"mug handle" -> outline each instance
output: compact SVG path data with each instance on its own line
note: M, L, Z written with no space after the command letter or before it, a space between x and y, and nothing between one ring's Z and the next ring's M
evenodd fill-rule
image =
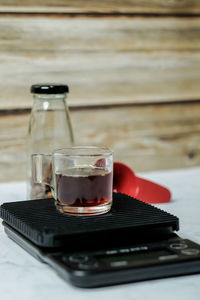
M52 155L50 154L32 154L31 159L32 179L33 183L45 184L46 185L50 187L52 191L52 195L54 192L53 180L52 167Z

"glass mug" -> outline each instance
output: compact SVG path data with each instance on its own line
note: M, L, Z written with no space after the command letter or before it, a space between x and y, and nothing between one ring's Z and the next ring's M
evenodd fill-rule
M85 146L83 147L72 147L55 150L52 154L32 154L32 176L35 184L40 183L50 186L55 200L56 207L61 213L65 213L73 215L94 215L106 213L110 210L112 204L113 182L113 153L109 148ZM46 172L48 169L48 175Z

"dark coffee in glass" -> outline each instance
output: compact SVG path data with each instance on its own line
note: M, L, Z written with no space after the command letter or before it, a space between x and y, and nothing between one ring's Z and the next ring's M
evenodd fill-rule
M62 205L66 205L79 208L80 207L87 207L96 206L104 204L110 203L112 196L112 189L110 188L112 185L112 172L107 172L103 169L94 167L89 167L85 168L76 168L68 169L66 173L62 174L56 174L56 186L57 202Z

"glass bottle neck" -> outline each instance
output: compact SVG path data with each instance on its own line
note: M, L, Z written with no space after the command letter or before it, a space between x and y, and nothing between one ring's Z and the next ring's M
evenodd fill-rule
M42 101L49 101L53 100L66 99L67 95L68 94L65 93L61 94L35 94L33 95L34 99Z
M66 140L68 145L73 144L74 138L68 106L65 100L68 94L64 93L62 94L33 94L34 102L31 113L29 131L32 132L38 132L39 127L41 132L45 130L46 132L48 126L50 132L50 136L57 136L58 134L55 128L59 127L60 132L63 131L62 144L64 139ZM54 147L52 142L53 149L59 148L59 146ZM67 136L69 137L69 139L63 138ZM38 136L38 133L33 133Z
M34 101L33 109L47 110L64 109L65 109L66 104L65 100L67 96L67 94L65 93L63 94L35 94L33 95Z

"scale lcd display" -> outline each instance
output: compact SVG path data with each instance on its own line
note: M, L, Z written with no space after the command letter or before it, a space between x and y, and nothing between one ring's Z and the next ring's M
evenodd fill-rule
M159 250L143 251L125 254L119 254L103 256L98 257L99 262L105 265L128 265L140 265L144 263L145 265L149 260L149 262L154 261L159 257L162 256L169 256L173 254L169 251L165 249L161 249Z

